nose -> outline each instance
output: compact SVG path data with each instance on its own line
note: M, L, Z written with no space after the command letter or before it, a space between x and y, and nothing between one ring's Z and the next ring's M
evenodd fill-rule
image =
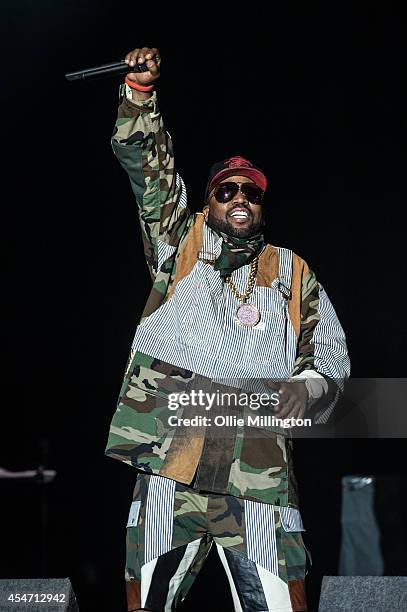
M233 199L233 203L248 203L247 197L244 194L241 189L242 185L238 185L239 188L234 198Z

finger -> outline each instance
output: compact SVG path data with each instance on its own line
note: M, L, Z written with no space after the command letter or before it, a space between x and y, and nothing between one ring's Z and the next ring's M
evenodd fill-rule
M140 49L138 48L136 48L127 55L126 58L126 59L130 60L128 62L130 66L132 66L136 65L138 56L140 51Z
M295 426L295 421L297 417L298 413L298 406L293 407L288 413L284 415L284 419L288 420L286 421L291 421L291 418L295 420L291 423L287 423L283 426L285 427L289 429L290 429ZM281 417L281 415L278 416Z
M304 405L302 401L299 400L292 411L292 413L288 415L288 418L293 418L297 420L299 419L303 419L306 410L306 406Z
M146 59L146 55L149 54L150 50L151 49L147 47L143 47L140 51L139 55L138 56L138 63L144 63Z
M266 382L267 386L276 391L278 391L281 385L281 383L277 381L271 380L273 379L268 379Z
M149 70L153 76L157 76L159 74L161 61L158 49L154 47L149 50L149 51L146 55L146 64Z
M291 395L286 391L281 395L280 402L281 407L280 414L281 414L283 409L285 414L286 412L287 414L287 410L291 410L294 406L297 399L295 396Z
M300 403L297 414L295 418L298 420L299 419L303 419L304 417L306 408L303 403Z
M282 394L278 396L278 403L274 408L274 409L277 413L281 413L281 412L285 407L290 399L290 396L286 394Z
M146 61L146 65L150 72L153 77L154 77L159 74L159 69L156 62L155 61L151 59L147 59Z
M291 388L285 383L280 383L280 389L279 387L278 393L282 402L282 403L286 403L291 396Z
M290 413L293 409L293 408L292 404L283 404L278 412L278 418L286 418Z
M156 57L157 55L159 59L159 52L157 48L153 47L154 48L150 48L146 54L146 59L152 59Z
M281 404L287 404L294 396L291 394L290 393L288 389L280 389L279 394L279 399Z
M287 414L287 418L291 418L296 419L298 418L301 407L301 406L300 402L296 402L289 413Z
M273 379L270 379L266 381L267 386L274 391L278 393L278 402L274 407L273 405L273 410L278 413L281 409L282 405L287 398L288 400L288 397L284 398L283 396L282 383Z

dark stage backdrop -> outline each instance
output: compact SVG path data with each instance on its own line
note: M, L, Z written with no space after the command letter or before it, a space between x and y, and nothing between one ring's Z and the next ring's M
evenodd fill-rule
M134 46L157 45L164 59L159 90L160 105L175 146L178 168L188 185L192 207L199 210L210 164L235 153L250 158L267 171L271 186L266 204L269 221L266 237L275 244L292 248L307 260L330 295L347 334L355 377L405 377L404 271L405 267L404 170L406 92L401 58L403 33L398 7L386 1L362 10L336 2L323 9L306 5L261 9L255 5L190 4L185 10L180 4L130 3L110 0L2 2L2 87L3 175L1 187L5 274L3 284L5 342L2 391L0 466L14 470L45 464L58 472L55 482L47 487L48 529L45 535L46 568L41 555L41 492L38 487L2 485L1 522L1 577L70 576L83 611L124 610L124 531L134 476L132 469L104 457L105 442L132 337L149 290L149 280L143 258L135 206L126 177L112 155L109 141L116 111L119 79L80 83L65 83L64 72L120 59ZM307 587L314 607L322 574L336 574L338 560L340 476L349 473L395 474L405 478L405 440L300 440L296 446L296 462L308 543L315 565ZM199 579L186 610L204 608L213 592ZM210 609L227 610L225 587L217 561L204 571L217 579L219 602Z

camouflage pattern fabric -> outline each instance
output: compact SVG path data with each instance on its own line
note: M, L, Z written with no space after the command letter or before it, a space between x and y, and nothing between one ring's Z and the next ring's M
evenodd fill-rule
M179 247L193 221L189 209L178 205L181 194L181 183L177 182L174 161L173 146L170 136L165 130L157 105L156 92L151 98L139 105L133 103L124 98L118 112L118 116L113 133L112 146L116 156L129 176L131 187L138 205L140 224L146 260L153 282L153 286L143 314L143 318L155 310L163 301L173 279L174 265L177 252L175 251L158 270L158 240L173 247Z
M160 473L175 432L171 430L168 420L171 415L168 405L168 397L171 393L184 392L187 388L187 383L195 377L192 372L172 366L161 361L137 352L133 357L130 370L123 384L118 405L111 424L109 437L107 454L112 457L136 467L152 473Z
M272 514L272 524L268 526L266 537L270 545L270 556L266 556L263 551L256 551L256 535L248 530L245 501L231 496L222 496L210 493L199 493L177 482L171 500L172 523L170 537L162 555L156 560L151 560L154 570L148 586L150 591L158 590L158 580L171 582L165 573L169 567L174 583L179 567L182 567L182 579L179 583L170 609L174 609L187 595L213 544L225 551L225 557L233 575L234 585L239 593L239 567L246 579L250 579L250 572L254 569L254 575L260 575L262 579L253 585L253 589L261 589L267 581L277 581L277 586L287 587L287 607L276 606L275 610L306 610L304 583L306 570L307 556L301 532L289 532L285 530L278 508L268 507ZM140 504L137 524L127 528L126 582L133 583L133 588L140 592L139 582L146 579L147 569L143 574L142 569L146 564L145 550L150 538L159 538L148 523L150 513L155 511L154 500L149 498L150 475L138 474L132 501ZM163 529L158 515L153 519L157 530ZM154 610L161 609L156 598ZM256 508L262 508L263 504L255 504ZM274 569L270 569L270 559ZM262 608L242 608L253 610ZM168 606L169 600L164 598ZM189 560L185 565L187 556Z
M320 319L320 315L318 311L319 301L319 284L313 271L310 269L303 279L301 287L301 318L297 357L293 369L292 376L297 375L308 369L315 369L315 348L312 340L315 328ZM325 375L325 379L328 385L328 391L322 399L313 406L313 413L317 412L321 405L329 405L334 399L338 391L337 382Z
M213 385L210 380L140 353L135 353L111 426L106 454L147 472L167 476L173 459L179 465L184 462L188 470L183 477L179 471L177 480L189 484L196 472L194 486L198 488L283 506L298 506L295 477L292 468L292 441L282 429L277 427L227 426L223 427L181 426L171 428L168 419L175 414L169 408L168 396L173 393L209 388ZM211 418L215 419L218 414L248 417L251 408L229 407L212 405ZM185 410L189 418L202 414L202 407L186 406ZM223 393L237 391L233 388L216 385ZM257 412L259 417L267 415L267 408L260 408ZM197 444L200 452L194 452Z
M251 262L260 253L264 246L264 238L262 234L258 234L248 239L241 239L229 236L222 232L217 232L223 239L221 252L214 265L214 269L219 271L222 278L226 277L231 275L234 270Z

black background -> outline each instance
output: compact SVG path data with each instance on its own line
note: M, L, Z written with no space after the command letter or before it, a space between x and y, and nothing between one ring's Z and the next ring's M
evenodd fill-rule
M305 258L326 289L346 330L354 377L401 377L405 375L404 205L406 97L402 40L404 35L398 6L387 2L370 5L335 3L309 5L220 5L143 4L93 0L2 3L2 101L3 149L2 208L5 329L0 465L9 469L25 469L42 464L59 472L55 482L47 487L48 527L43 551L40 528L41 487L2 485L1 577L70 576L82 610L124 610L124 531L134 476L132 469L104 457L106 438L132 337L148 293L149 279L143 258L134 202L125 176L112 155L109 141L116 113L119 78L70 84L64 80L64 72L121 59L132 47L158 45L163 59L159 92L160 106L175 145L177 167L187 184L192 208L199 210L210 164L231 155L244 155L266 170L269 180L267 239L275 244L289 247ZM296 447L296 463L308 544L313 553L314 569L307 585L313 608L316 604L321 575L337 573L341 474L357 473L405 475L405 440L299 440ZM229 610L225 601L227 586L215 560L194 587L186 610L204 609Z

